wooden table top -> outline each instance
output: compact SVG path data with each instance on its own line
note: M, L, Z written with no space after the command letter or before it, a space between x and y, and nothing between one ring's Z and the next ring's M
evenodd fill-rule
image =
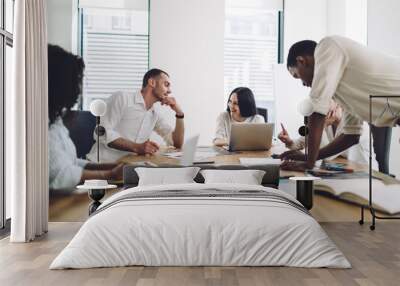
M272 152L270 151L253 151L237 152L233 152L229 154L222 154L212 157L208 157L203 160L206 161L214 161L214 164L219 165L229 165L234 164L232 165L240 164L239 158L244 157L254 157L252 158L261 157L271 157ZM179 159L166 156L162 153L157 153L154 155L128 155L120 159L121 162L127 163L131 163L147 161L158 165L165 164L171 164L171 165L179 163ZM226 151L220 151L223 152L228 152Z
M249 158L260 158L271 157L272 154L279 154L286 150L282 146L273 146L270 150L266 151L245 151L233 152L229 153L226 151L220 148L222 154L213 157L205 158L204 161L213 161L215 165L239 165L240 163L239 159L244 157ZM179 163L179 160L176 158L172 158L164 155L169 151L165 149L161 149L159 152L153 155L128 155L118 160L127 164L132 164L140 162L150 162L157 165L175 165ZM347 164L346 166L355 170L356 171L368 171L368 166L365 166L351 162L343 158L338 158L332 161L334 162ZM300 172L281 170L280 175L281 178L286 178L294 176L302 176L306 175L302 172ZM216 150L220 149L218 147L214 147Z

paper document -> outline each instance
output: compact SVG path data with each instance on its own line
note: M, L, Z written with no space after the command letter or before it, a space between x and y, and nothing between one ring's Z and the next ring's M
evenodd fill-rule
M200 151L196 151L195 154L194 160L197 161L205 160L206 159L220 155L217 153L219 152L211 151L205 151L207 152ZM165 153L164 156L172 158L181 158L183 154L182 152L168 152L170 153Z
M162 155L168 157L173 158L179 158L181 157L183 153L179 151L175 151L173 152L169 152Z
M280 165L282 161L280 159L266 158L256 158L240 157L239 160L241 165L249 166L252 165Z
M157 167L158 165L150 161L138 161L134 162L128 164L130 165L141 166L148 166Z

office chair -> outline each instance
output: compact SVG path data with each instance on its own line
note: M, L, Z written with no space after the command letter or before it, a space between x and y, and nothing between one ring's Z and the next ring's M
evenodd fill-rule
M262 116L263 116L266 123L268 122L268 110L265 108L257 108L257 113Z
M96 125L96 118L88 111L70 111L63 119L64 124L69 131L69 134L76 148L77 152L77 157L84 159L91 149L95 141L93 137L93 133Z

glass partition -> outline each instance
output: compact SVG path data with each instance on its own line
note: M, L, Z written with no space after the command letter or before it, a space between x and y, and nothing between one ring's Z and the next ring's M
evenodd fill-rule
M94 99L101 98L107 98L114 92L120 90L137 90L141 88L142 80L143 76L149 67L149 14L147 0L140 5L124 7L105 8L93 7L87 5L83 8L80 8L80 17L81 21L80 30L80 53L85 62L85 75L83 88L82 105L82 110L88 110L90 102Z
M278 56L278 52L280 48L279 41L279 13L283 7L282 1L253 0L249 1L239 0L227 0L225 3L225 26L224 49L224 86L226 99L231 91L235 88L241 86L249 87L253 91L256 101L257 106L268 109L269 122L274 120L274 101L273 78L273 65L277 63Z

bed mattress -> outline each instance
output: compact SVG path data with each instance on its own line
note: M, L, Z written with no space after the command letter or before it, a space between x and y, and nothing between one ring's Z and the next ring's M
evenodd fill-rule
M51 264L50 269L109 267L136 265L153 266L280 266L349 268L350 264L341 252L305 208L288 194L278 190L261 186L230 184L179 184L173 185L136 187L122 191L107 199L99 208L84 224L72 240Z

